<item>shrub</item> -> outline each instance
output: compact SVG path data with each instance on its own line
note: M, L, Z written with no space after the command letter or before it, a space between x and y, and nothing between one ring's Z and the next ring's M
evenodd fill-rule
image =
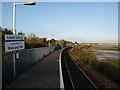
M79 56L77 57L85 63L85 64L89 64L94 69L99 72L106 76L112 80L118 83L119 85L120 83L120 76L119 78L120 74L120 61L116 60L112 59L114 60L111 59L107 60L107 59L102 61L98 61L96 55L95 54L91 52L90 48L87 47L87 50L86 47L87 46L83 46L78 49L77 47L75 47L73 49L73 51L76 56Z

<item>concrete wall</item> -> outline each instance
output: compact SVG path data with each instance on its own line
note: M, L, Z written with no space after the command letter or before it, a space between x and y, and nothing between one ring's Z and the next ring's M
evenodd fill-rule
M31 49L23 50L19 51L19 59L16 59L16 75L17 77L27 70L34 64L39 60L43 58L45 56L54 51L54 47L42 47L40 48ZM2 69L3 67L2 72L3 78L2 76L3 80L3 88L7 85L11 83L14 79L13 74L13 53L11 52L6 52L8 53L3 53L3 54L2 58L3 56Z

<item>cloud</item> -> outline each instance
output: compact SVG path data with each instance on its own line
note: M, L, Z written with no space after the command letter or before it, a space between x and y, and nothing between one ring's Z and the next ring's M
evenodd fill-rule
M97 8L96 11L99 12L103 11L103 8Z

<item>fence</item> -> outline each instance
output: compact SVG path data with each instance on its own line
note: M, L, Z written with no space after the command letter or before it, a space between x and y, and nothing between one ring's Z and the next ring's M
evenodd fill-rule
M47 55L53 51L54 51L54 47L44 47L40 48L37 48L33 49L23 50L19 51L19 59L16 60L16 77L17 77L27 70L34 64L39 60L43 58L43 57ZM14 79L13 74L13 53L11 52L6 52L8 53L3 53L2 56L2 87L5 88L6 86L7 85L11 83Z

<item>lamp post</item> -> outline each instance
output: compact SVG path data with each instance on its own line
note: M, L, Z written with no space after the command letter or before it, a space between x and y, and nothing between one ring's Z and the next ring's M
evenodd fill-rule
M34 2L27 2L23 3L13 3L13 35L16 35L16 5L36 5L36 3ZM14 75L14 79L16 77L16 73L15 64L16 56L16 52L14 52L13 55L13 63Z
M36 3L34 2L26 2L24 3L13 3L13 35L16 35L16 5L22 5L20 4L25 5L36 5Z

